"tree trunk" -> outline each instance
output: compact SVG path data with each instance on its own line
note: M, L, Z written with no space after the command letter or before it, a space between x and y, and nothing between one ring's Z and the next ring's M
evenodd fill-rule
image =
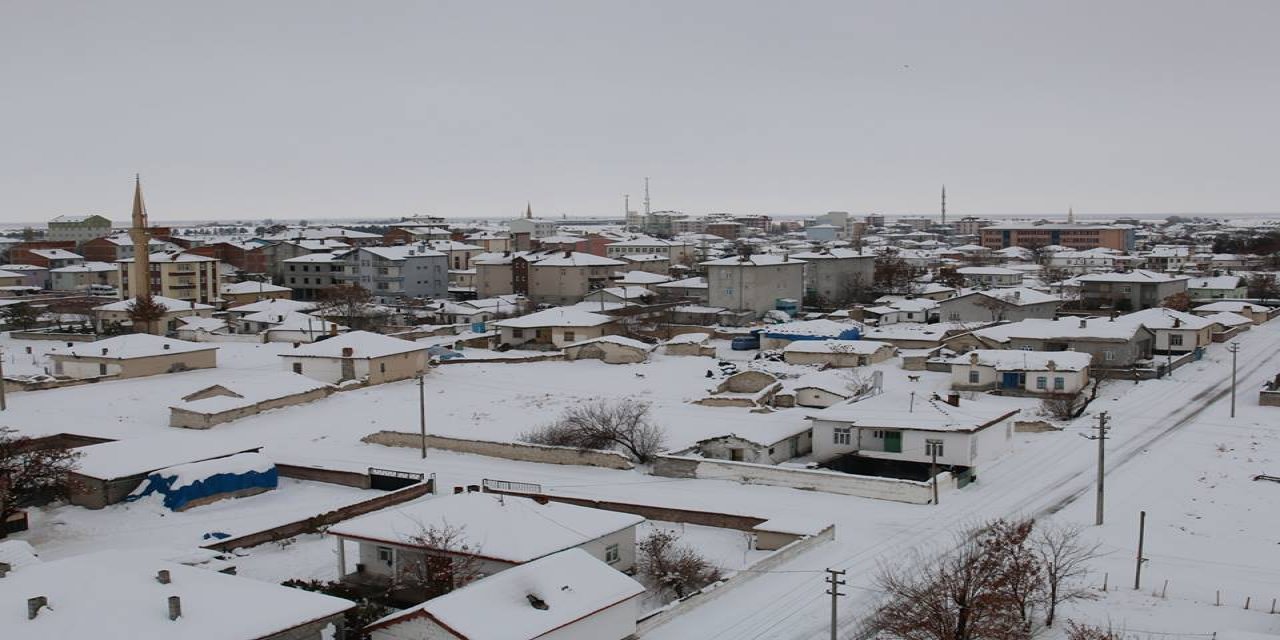
M1050 583L1049 592L1047 602L1046 627L1052 627L1055 618L1057 601L1058 601L1057 588L1056 584Z

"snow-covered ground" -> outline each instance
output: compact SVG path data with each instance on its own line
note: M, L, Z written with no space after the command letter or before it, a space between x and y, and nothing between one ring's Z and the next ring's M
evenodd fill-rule
M278 460L312 461L354 468L373 466L435 473L443 490L489 478L540 483L549 492L770 517L817 517L836 522L837 538L644 636L653 639L826 638L827 604L822 568L847 568L850 596L841 600L843 626L850 632L876 601L872 580L877 566L947 542L952 532L990 517L1028 515L1092 525L1095 444L1084 439L1102 409L1111 414L1107 525L1090 529L1111 553L1097 563L1098 580L1107 572L1112 589L1107 598L1073 607L1067 613L1148 631L1200 633L1233 629L1280 632L1280 617L1240 610L1246 595L1262 610L1280 593L1280 527L1273 510L1280 484L1250 480L1257 472L1276 474L1278 408L1257 407L1256 390L1277 371L1280 321L1241 335L1239 417L1228 418L1230 356L1220 344L1210 348L1205 360L1186 366L1164 381L1104 383L1098 401L1063 433L1019 434L1012 454L982 469L978 483L944 496L940 506L912 505L725 481L658 478L641 472L527 463L435 451L422 461L414 450L361 444L359 438L379 429L417 429L417 387L409 381L347 392L307 405L276 410L201 432L168 428L168 403L197 389L256 371L280 371L277 354L288 345L221 344L218 369L10 395L4 423L31 434L66 432L133 438L163 433L256 446ZM448 365L431 372L427 382L428 427L433 433L505 440L553 418L562 408L582 399L629 395L650 399L674 449L710 435L775 429L803 422L804 408L765 414L687 404L712 385L710 359L656 355L647 365L606 365L595 361ZM270 516L282 521L356 500L361 492L311 483L287 483L280 491L198 508L184 514L153 513L138 505L93 511L70 506L37 511L33 531L19 535L52 557L110 545L190 546L206 531L237 532ZM286 577L333 577L333 546L319 536L302 536L290 545L262 545L237 560L243 575L277 582ZM59 344L3 340L6 370L41 371L40 351ZM1139 509L1148 510L1146 565L1142 591L1131 590ZM711 537L698 544L728 566L746 550L738 541ZM923 392L946 389L949 376L926 373L916 388ZM905 371L883 364L886 388L907 384ZM766 366L783 375L799 374L813 369L769 362ZM740 361L755 352L731 352L720 342L721 354ZM1167 598L1149 595L1168 579ZM1214 591L1221 591L1223 606L1214 608ZM741 534L716 530L696 537Z

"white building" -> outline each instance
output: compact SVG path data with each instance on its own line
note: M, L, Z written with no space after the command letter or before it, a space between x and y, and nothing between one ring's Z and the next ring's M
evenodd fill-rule
M484 640L496 638L507 640L620 640L634 635L639 614L639 597L646 590L639 583L578 549L570 549L528 563L478 581L458 590L380 619L366 628L374 640Z
M952 388L958 390L981 390L1000 389L1038 395L1075 394L1084 390L1090 379L1089 369L1092 359L1091 354L1078 352L1044 352L1017 350L991 350L979 349L951 358Z
M425 371L427 347L416 343L364 331L355 331L318 342L302 345L280 354L286 369L325 382L335 384L346 381L357 380L372 385L415 377Z

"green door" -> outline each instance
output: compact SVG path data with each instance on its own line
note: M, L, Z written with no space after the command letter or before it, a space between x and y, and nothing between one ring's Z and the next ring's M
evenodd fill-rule
M892 453L900 453L902 450L902 432L898 431L886 431L884 435L884 451Z

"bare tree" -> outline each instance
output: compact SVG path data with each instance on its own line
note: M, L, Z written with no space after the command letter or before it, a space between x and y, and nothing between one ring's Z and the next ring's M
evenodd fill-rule
M0 522L19 508L41 500L65 496L70 488L68 476L81 454L63 447L39 448L31 438L17 435L16 430L0 426ZM0 539L6 535L4 529L0 527Z
M1038 554L1029 543L1034 524L1032 520L1009 521L1001 519L990 524L982 541L987 553L992 554L1003 560L1005 573L1003 586L1012 604L1016 607L1024 626L1029 627L1030 608L1040 594L1042 581L1042 569Z
M0 319L2 319L6 327L16 329L28 329L36 325L39 319L39 315L29 303L25 302L20 302L4 307L0 314Z
M141 327L141 333L157 333L159 329L159 322L163 320L168 312L168 308L156 300L150 295L145 295L136 298L126 305L126 312L136 331Z
M612 400L600 399L582 403L567 408L556 421L522 434L519 439L531 443L591 449L622 449L637 462L646 463L662 450L665 431L651 420L651 403L630 398Z
M994 323L1003 320L1011 305L1007 300L996 293L989 293L985 292L978 295L975 299L974 304L979 307L985 309L991 314L991 318Z
M1159 306L1177 311L1181 311L1185 312L1191 308L1192 302L1190 296L1185 292L1179 292L1166 297Z
M483 562L479 556L482 547L468 541L464 526L455 526L446 522L441 525L420 525L419 531L408 539L408 544L419 549L421 554L412 555L397 568L395 582L400 588L421 589L435 597L464 586L483 577Z
M1009 566L1001 555L988 552L989 533L984 529L971 529L958 534L956 551L936 559L919 557L916 561L883 566L877 580L879 589L887 594L887 600L874 615L876 628L903 640L1020 640L1028 636L1015 599L1011 595Z
M1046 607L1045 625L1050 627L1054 623L1057 607L1060 603L1096 597L1080 584L1081 580L1087 573L1089 562L1100 556L1098 543L1090 543L1084 540L1083 529L1074 525L1050 525L1037 531L1032 544L1043 571L1043 600Z
M637 544L638 558L638 572L661 590L671 591L678 599L722 578L720 570L691 548L679 543L679 535L673 531L656 529Z
M1059 420L1069 420L1076 417L1083 404L1083 393L1063 393L1050 395L1041 400L1041 412L1046 415Z
M369 291L357 284L333 286L325 290L316 312L321 317L336 319L344 325L352 329L373 330L385 324L386 314L378 310Z
M1258 272L1249 276L1246 282L1248 296L1259 300L1261 304L1266 304L1270 300L1280 297L1280 283L1277 283L1276 274L1272 273Z

